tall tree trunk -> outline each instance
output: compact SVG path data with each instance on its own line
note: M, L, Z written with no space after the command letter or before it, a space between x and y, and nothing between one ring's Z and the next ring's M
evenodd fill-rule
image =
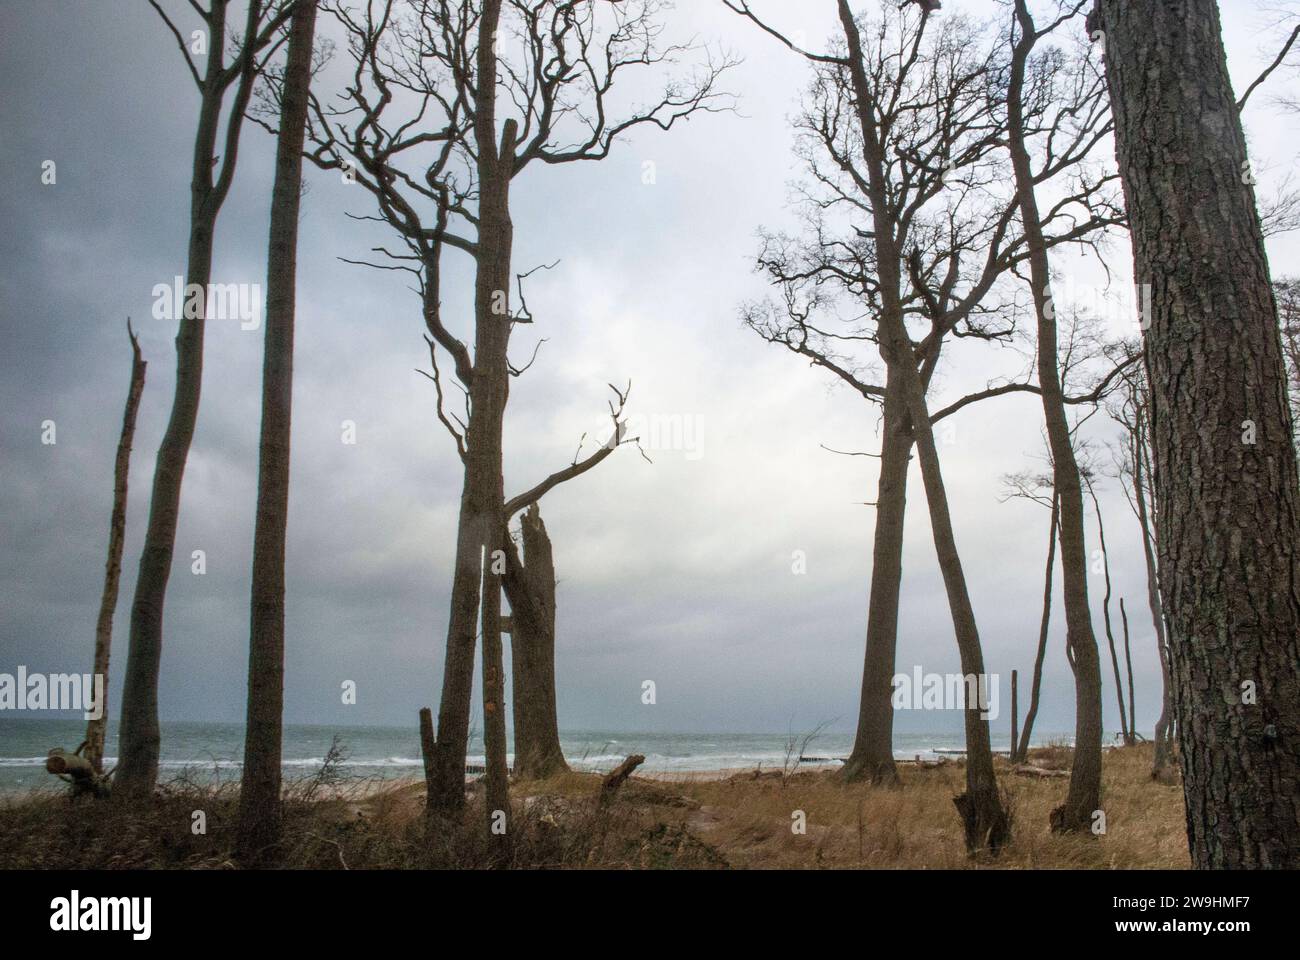
M1241 125L1227 70L1217 6L1212 0L1186 0L1182 3L1099 0L1100 21L1116 127L1116 141L1133 239L1136 283L1150 283L1152 308L1145 339L1154 462L1160 578L1170 623L1170 654L1192 863L1199 868L1300 868L1300 587L1300 492L1277 315Z
M1073 658L1076 687L1076 723L1072 770L1066 802L1051 814L1053 830L1087 830L1100 803L1102 718L1100 668L1096 641L1092 628L1087 589L1087 565L1081 483L1064 404L1060 380L1056 322L1052 303L1050 267L1034 187L1034 176L1026 144L1021 97L1026 63L1037 36L1025 0L1015 0L1020 36L1013 52L1008 108L1008 133L1017 197L1028 253L1037 324L1037 372L1053 466L1053 485L1060 502L1060 541L1067 642Z
M269 233L258 489L253 549L248 686L243 772L241 780L237 848L240 858L253 861L279 842L281 829L281 774L285 621L285 553L289 486L297 244L302 176L302 160L311 76L317 0L298 0L291 18L287 58L283 82Z
M1019 708L1018 685L1018 671L1014 669L1011 672L1011 727L1009 745L1009 758L1013 764L1016 763L1018 739Z
M114 799L128 804L150 797L157 780L160 739L158 712L158 686L165 596L173 559L183 477L196 423L201 391L206 304L205 296L194 317L187 316L183 304L175 304L179 317L175 390L168 423L157 454L151 492L150 509L131 612L128 655L123 689L119 736L119 761L114 778ZM203 84L192 162L190 222L185 280L187 290L196 286L206 293L210 284L215 224L233 175L239 127L251 96L255 57L250 39L260 22L261 0L250 0L240 83L228 120L220 179L213 181L225 93L230 81L220 52L226 31L226 0L212 3L208 32L212 45Z
M1044 592L1038 644L1033 673L1030 704L1018 745L1013 745L1015 762L1025 762L1039 706L1041 683L1047 646L1052 598L1054 563L1059 517L1059 502L1054 495L1052 505L1048 553L1046 562Z
M1168 779L1173 761L1172 743L1173 697L1164 609L1161 597L1155 551L1153 547L1150 517L1146 494L1146 456L1147 444L1144 423L1146 408L1144 403L1138 407L1131 442L1134 469L1133 474L1134 500L1141 533L1146 574L1148 604L1152 620L1161 672L1162 691L1161 710L1153 731L1154 749L1152 777L1158 780Z
M913 442L905 400L896 376L888 370L882 418L882 437L867 632L859 717L854 746L842 772L846 783L867 779L876 783L892 784L898 781L892 742L894 711L892 701L895 668L908 470Z
M900 365L908 381L907 392L925 488L937 558L943 576L958 645L962 672L967 677L975 677L982 688L988 683L977 626L951 524L948 502L920 377L910 357L911 349L899 315L892 320L891 352L908 358ZM969 695L964 713L966 741L966 793L955 801L964 821L968 850L998 852L1009 838L1009 822L999 796L992 759L989 725L978 702L971 704Z
M492 569L504 556L501 539L505 524L502 466L502 432L509 380L507 353L511 322L508 309L513 231L509 209L509 190L515 159L516 123L507 120L498 146L495 119L495 82L479 82L475 112L475 135L480 196L475 294L475 351L464 480L437 737L437 807L449 811L461 808L464 798L464 767L469 726L477 620L483 631L484 712L489 828L495 810L509 817L500 621L500 571ZM476 58L478 78L496 78L497 61L494 45L502 0L485 0L479 24Z
M1126 745L1133 745L1137 743L1135 696L1129 627L1124 598L1120 597L1120 610L1124 642L1125 667L1127 676L1128 688L1128 713L1130 720L1128 734L1125 739Z
M1124 688L1109 609L1112 592L1108 553L1104 532L1104 523L1098 499L1092 484L1089 480L1086 485L1097 517L1102 557L1105 590L1103 600L1103 619L1114 678L1120 718L1122 740L1127 745L1132 745L1134 741L1124 698ZM1127 631L1124 638L1127 645Z
M167 584L171 571L183 476L197 416L202 376L204 317L182 318L176 342L177 360L176 387L170 418L158 452L152 486L149 518L140 560L131 614L127 664L123 688L119 735L119 762L114 778L115 798L127 803L150 795L156 783L160 745L157 691L162 642L162 618ZM215 215L199 206L191 230L185 283L206 289L210 278Z
M511 643L515 756L514 773L518 779L544 779L569 770L559 740L556 701L554 654L555 634L555 573L551 543L537 505L533 503L522 515L523 558L519 557L512 543L507 542L504 589L511 608Z
M868 175L881 296L880 341L882 356L891 374L897 375L912 423L925 488L937 558L942 573L953 620L963 673L987 684L978 632L953 534L944 485L925 396L925 384L903 320L900 288L902 259L890 215L884 151L872 117L872 99L860 37L848 0L838 0L838 11L848 51L847 65L854 92ZM966 793L955 800L963 819L968 849L998 851L1009 838L1009 822L999 796L993 764L988 724L978 704L968 702L964 711L967 755Z
M84 756L98 774L103 772L103 759L107 720L107 694L113 618L117 603L124 543L130 457L139 406L145 382L147 363L143 360L139 344L128 319L128 334L132 350L132 371L114 468L114 492L110 523L110 534L104 584L96 627L92 679L101 678L102 690L95 705L98 715L88 721Z

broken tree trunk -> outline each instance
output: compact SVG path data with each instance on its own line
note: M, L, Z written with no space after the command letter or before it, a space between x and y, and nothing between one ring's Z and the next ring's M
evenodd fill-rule
M70 753L61 748L55 748L49 751L46 762L46 771L72 784L72 799L85 795L101 798L109 796L109 787L107 778L101 777L88 759L81 755L88 743L83 743L76 752Z
M436 775L438 756L438 744L433 735L433 711L426 707L420 707L420 755L424 761L424 808L426 813L432 813L436 806L435 801L438 794L438 783Z
M609 802L637 767L644 763L645 759L644 755L635 754L626 758L616 769L606 776L602 784L599 801L603 804Z
M114 469L114 492L110 526L110 535L104 585L96 628L92 678L102 678L100 692L94 705L95 716L87 722L85 757L97 774L102 773L107 720L107 690L113 619L118 597L124 541L128 486L129 463L139 406L145 381L147 363L143 360L138 340L128 320L128 334L132 349L132 371Z
M1011 673L1011 726L1010 749L1010 759L1015 763L1018 743L1018 671L1013 669Z
M502 583L512 611L508 620L511 643L515 754L514 774L521 779L544 779L568 770L559 739L556 700L554 655L555 635L555 575L552 546L538 507L534 502L521 517L523 556L519 556L512 541L506 538L506 565Z

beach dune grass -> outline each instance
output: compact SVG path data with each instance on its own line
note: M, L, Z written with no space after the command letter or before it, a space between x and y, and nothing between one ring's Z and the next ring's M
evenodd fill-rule
M1021 776L999 761L1000 782L1013 820L1013 840L997 859L970 859L952 801L965 783L960 761L931 766L902 765L900 786L843 785L833 769L740 772L661 779L634 777L610 804L599 803L601 776L571 772L545 781L512 783L514 867L525 868L1139 868L1189 868L1181 788L1151 781L1151 747L1145 744L1106 752L1102 804L1106 831L1100 836L1053 836L1047 817L1066 792L1065 778ZM54 789L0 799L0 868L232 868L238 785L182 780L164 786L148 809L124 809L111 803L71 802ZM462 816L426 821L422 782L330 781L308 779L287 789L283 843L270 862L286 867L328 869L419 868L477 868L488 862L479 794L474 790ZM1031 761L1047 769L1069 766L1068 746L1031 753Z

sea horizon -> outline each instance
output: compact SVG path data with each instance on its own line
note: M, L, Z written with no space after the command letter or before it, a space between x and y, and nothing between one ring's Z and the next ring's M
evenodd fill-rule
M805 741L811 731L795 729L787 732L677 732L579 729L560 730L561 748L574 770L599 771L610 769L634 752L647 757L642 769L647 774L682 773L754 768L775 769L815 757L834 762L849 756L854 738L853 731L823 731ZM418 729L393 725L285 724L282 765L287 780L310 776L322 766L336 736L343 751L338 773L356 778L399 779L423 775ZM163 721L160 767L162 781L183 777L209 780L237 780L242 764L244 724L218 721ZM76 750L86 727L81 719L0 717L0 791L27 790L56 783L44 770L45 755L54 747ZM895 758L931 760L965 748L962 732L895 732ZM466 762L470 767L485 763L480 729L472 732ZM1071 733L1044 730L1033 737L1034 747L1054 742L1073 742ZM105 766L111 769L117 757L116 731L111 731L106 743ZM1009 736L992 734L993 750L1007 751Z

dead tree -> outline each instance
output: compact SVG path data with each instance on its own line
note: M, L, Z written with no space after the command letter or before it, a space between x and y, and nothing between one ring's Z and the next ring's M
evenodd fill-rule
M1300 491L1277 310L1249 167L1250 160L1226 64L1218 6L1213 0L1188 0L1178 5L1099 0L1091 18L1104 55L1134 250L1134 281L1151 286L1151 310L1144 336L1150 398L1159 569L1170 627L1171 666L1192 862L1198 868L1294 868L1300 866L1295 783L1300 782Z
M611 802L624 784L632 774L636 768L645 762L645 755L635 754L629 756L603 779L598 800L599 805L604 806Z
M139 406L145 382L147 362L143 360L138 340L128 320L127 328L132 351L132 365L127 398L114 467L114 490L105 578L96 627L92 682L102 682L102 691L94 705L98 715L88 720L84 755L96 774L103 774L103 758L107 719L107 694L113 618L117 603L124 543L130 457Z
M540 514L539 501L548 491L593 469L619 447L628 444L639 445L639 437L627 437L624 413L631 385L622 391L610 385L616 399L609 402L611 429L609 437L583 458L581 442L571 465L550 475L537 485L505 502L503 514L508 519L523 510L521 521L522 557L508 533L504 536L505 562L501 583L511 608L508 631L511 635L512 675L515 746L515 775L522 779L542 779L568 770L559 741L554 659L555 637L555 571L551 543Z
M312 75L317 0L296 0L289 26L287 59L279 89L280 114L270 218L264 344L260 449L252 569L248 687L244 755L240 792L237 852L244 861L257 861L280 841L285 637L285 558L288 509L298 233L304 140Z
M683 117L721 107L716 80L727 64L709 61L690 83L670 84L662 98L622 119L613 116L612 88L637 69L663 65L697 48L662 42L658 3L644 0L609 6L589 0L488 0L459 4L446 0L370 0L360 14L339 11L355 70L341 106L314 109L311 158L326 168L342 170L374 195L381 219L398 233L407 251L378 250L384 268L405 271L418 278L429 342L438 419L452 435L465 468L437 736L432 806L448 812L461 806L477 636L482 635L488 818L509 816L501 639L501 579L505 574L507 512L502 473L502 431L510 378L528 368L512 365L507 350L515 325L534 322L525 305L511 311L511 290L522 278L512 273L511 182L528 167L603 159L620 136L645 125L667 130ZM440 297L440 259L446 249L468 254L476 263L473 349L442 323ZM465 400L463 416L447 407L438 351L446 353ZM498 123L499 101L508 115Z
M280 45L279 30L291 12L292 0L249 0L243 31L234 39L231 59L227 63L225 47L230 0L210 0L205 7L197 0L188 4L199 18L208 50L202 75L190 55L187 35L155 0L149 0L176 41L199 94L198 120L191 161L190 219L185 281L187 290L199 289L204 295L177 305L178 318L176 383L170 416L156 459L148 519L132 607L119 736L119 762L115 778L115 797L129 802L148 797L156 784L160 743L157 690L163 635L164 602L173 556L183 477L198 414L203 366L203 343L216 221L234 178L243 121L258 77Z
M107 799L111 794L110 777L101 774L84 755L88 743L84 742L71 754L60 747L49 750L45 766L47 771L70 785L69 799L76 800L82 797L91 797L95 799Z

